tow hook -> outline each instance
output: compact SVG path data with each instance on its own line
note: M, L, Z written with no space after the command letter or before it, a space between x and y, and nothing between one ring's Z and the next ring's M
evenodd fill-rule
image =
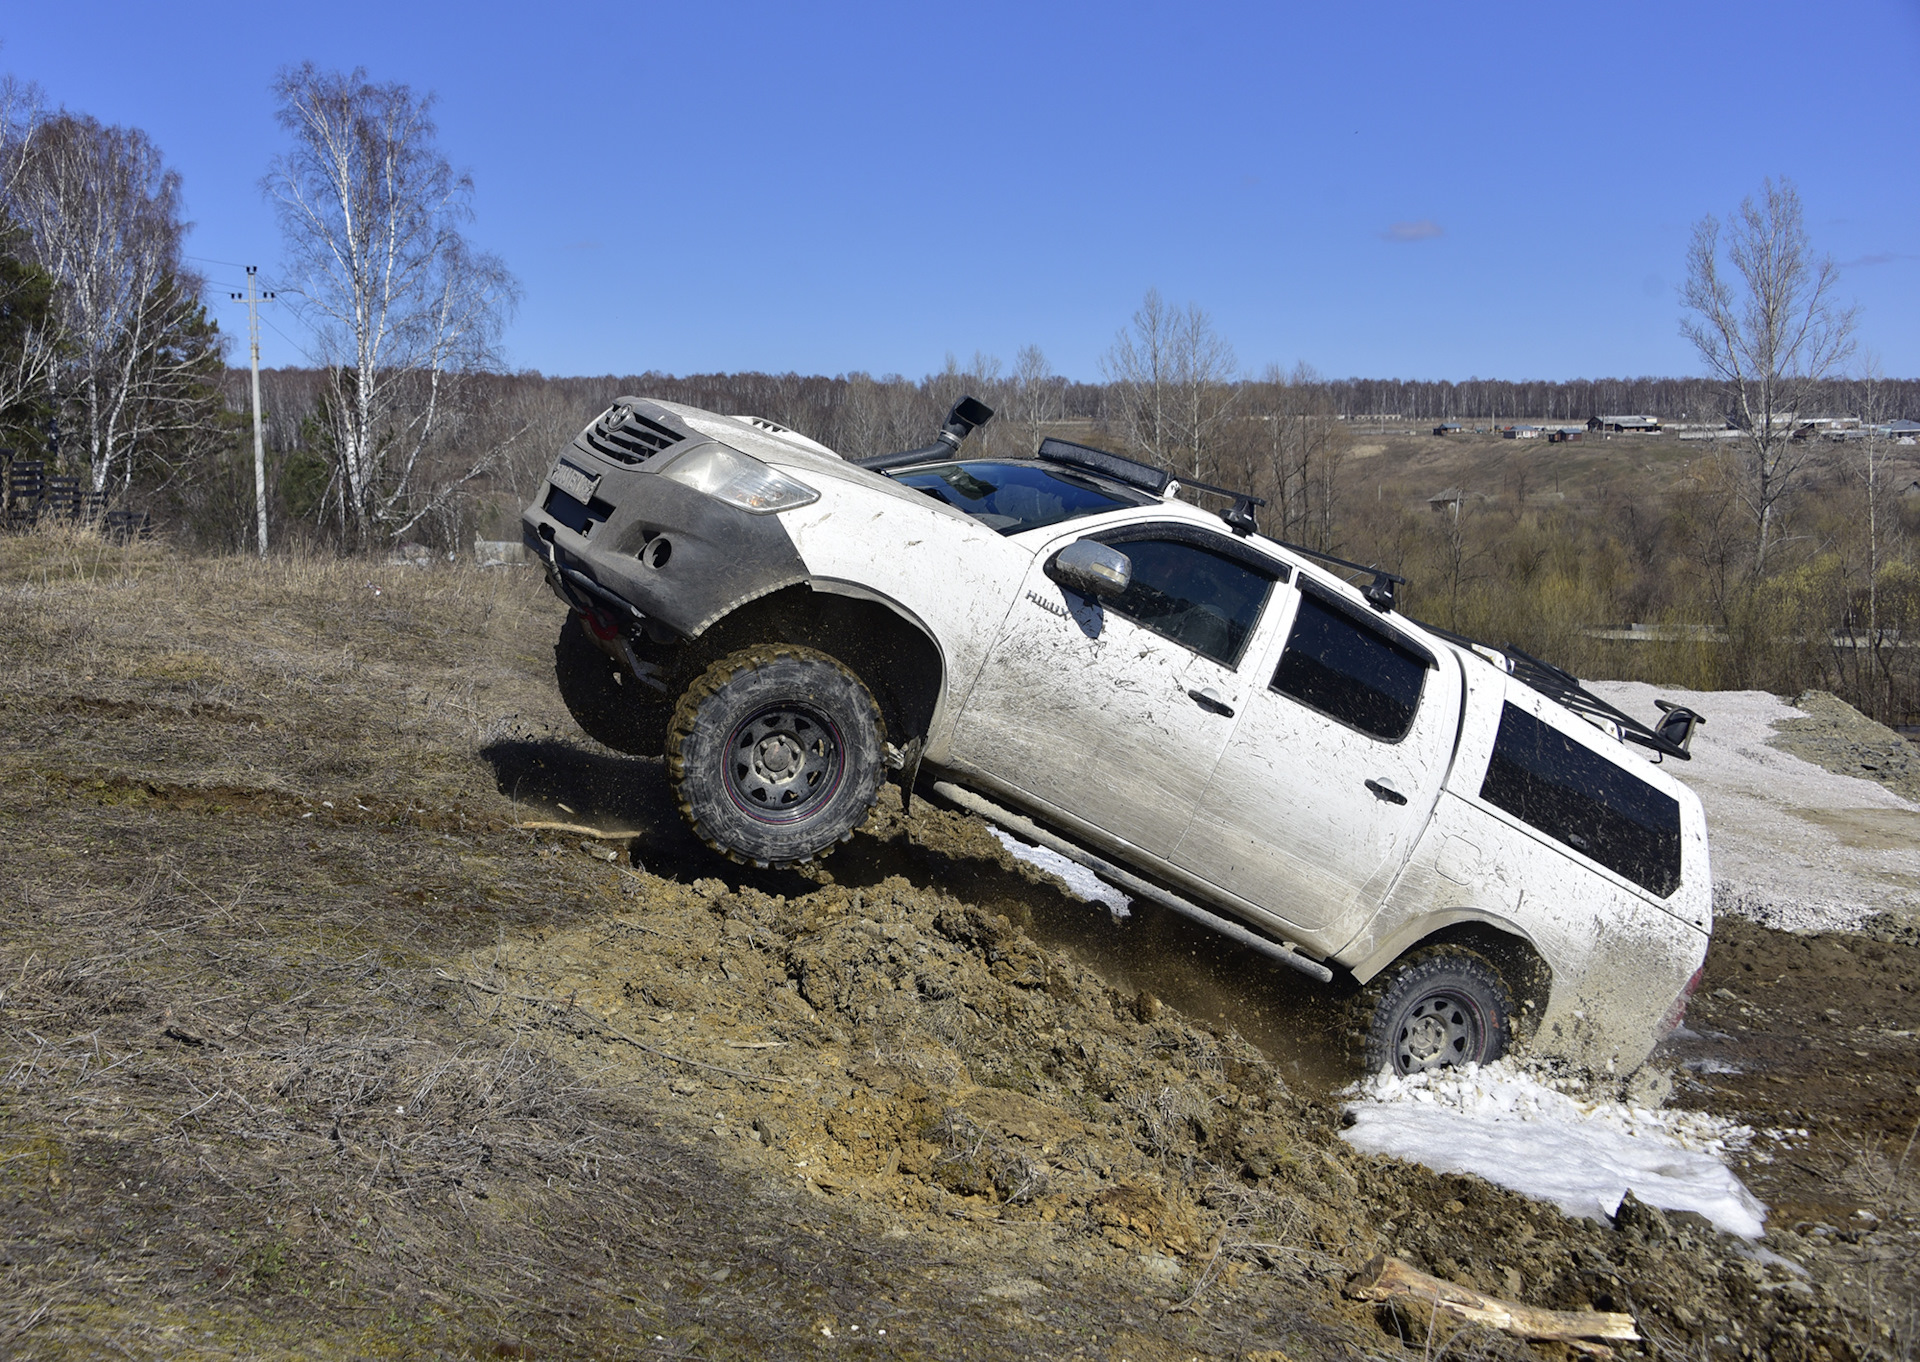
M638 657L629 638L606 613L593 609L583 609L578 612L589 632L604 650L623 666L637 681L663 694L668 693L668 687L660 678L660 670L657 666Z

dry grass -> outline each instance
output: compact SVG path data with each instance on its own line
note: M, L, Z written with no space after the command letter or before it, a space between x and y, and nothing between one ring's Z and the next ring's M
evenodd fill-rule
M0 1110L0 1202L6 1206L0 1356L778 1356L813 1352L823 1317L889 1321L895 1355L1001 1357L1029 1349L1028 1325L979 1295L981 1243L962 1236L925 1246L792 1182L759 1181L705 1133L712 1106L663 1047L602 1059L608 1026L582 1007L524 1000L525 980L490 993L490 964L548 936L602 941L664 881L590 859L514 824L571 817L555 806L586 785L645 818L651 807L634 770L576 737L551 687L549 650L560 612L531 574L306 558L186 560L157 545L115 548L79 536L0 539ZM998 1204L1037 1218L1047 1165L956 1111L945 1146ZM1093 1274L1085 1292L1055 1298L1083 1339L1132 1329L1142 1356L1162 1355L1184 1326L1141 1315L1132 1286ZM984 1063L964 999L928 1000L925 1033L901 1037L903 1067L942 1082ZM656 871L684 854L684 834L661 827L643 849ZM746 921L733 924L743 951L785 949ZM987 1259L1026 1251L1017 1235ZM702 859L689 878L723 872Z

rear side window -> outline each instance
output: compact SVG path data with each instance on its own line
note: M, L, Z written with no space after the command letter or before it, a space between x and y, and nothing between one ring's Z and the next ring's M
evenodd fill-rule
M1298 612L1270 687L1374 738L1398 742L1411 729L1429 660L1388 634L1365 626L1304 590Z
M1493 756L1480 792L1481 798L1663 898L1671 896L1681 881L1680 815L1677 801L1630 772L1509 703L1505 706Z
M1272 586L1272 576L1190 543L1155 539L1130 539L1114 545L1132 561L1132 577L1128 590L1106 601L1109 609L1230 668L1235 666Z

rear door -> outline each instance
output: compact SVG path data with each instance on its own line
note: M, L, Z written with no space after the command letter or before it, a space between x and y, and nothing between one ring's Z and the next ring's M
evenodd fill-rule
M1457 661L1444 649L1437 653L1371 610L1305 577L1287 601L1294 614L1247 696L1237 724L1173 858L1177 865L1286 923L1313 934L1322 945L1343 941L1377 907L1428 820L1451 758L1460 718L1462 680Z
M1110 838L1164 859L1174 852L1234 727L1234 716L1256 679L1246 655L1260 614L1286 569L1224 537L1176 523L1091 534L1131 557L1134 578L1126 594L1102 604L1067 591L1045 574L1051 556L1082 535L1057 535L1044 544L962 710L949 761L1085 821Z

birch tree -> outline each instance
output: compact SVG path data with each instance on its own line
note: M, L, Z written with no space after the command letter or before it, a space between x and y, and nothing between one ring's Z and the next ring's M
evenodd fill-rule
M344 75L307 64L282 72L273 86L290 149L275 160L264 186L278 213L286 252L285 286L312 330L328 379L323 408L333 474L329 495L344 543L351 547L397 537L441 508L460 487L486 472L499 450L479 451L437 477L430 456L435 438L463 400L462 379L497 365L497 339L519 295L516 283L498 257L472 250L460 230L471 220L471 176L456 172L438 148L430 96L418 96L405 84L374 84L360 68Z
M47 392L58 350L52 276L33 262L31 239L8 207L8 191L14 186L44 115L39 89L9 77L0 77L0 439L39 434L32 428L43 424Z
M1822 384L1852 352L1855 309L1836 300L1839 272L1832 258L1814 253L1804 228L1801 201L1791 181L1767 179L1758 198L1747 197L1725 225L1710 215L1696 225L1688 253L1681 330L1722 387L1728 418L1738 430L1746 464L1746 504L1754 525L1753 571L1762 575L1776 538L1782 505L1796 487L1810 454L1810 442L1795 439L1795 417L1806 415Z
M1122 328L1101 362L1103 374L1114 386L1123 428L1128 440L1161 466L1186 470L1196 479L1207 471L1212 439L1231 411L1236 363L1231 346L1215 332L1208 314L1193 303L1181 309L1167 305L1157 289L1149 289L1127 328Z
M184 262L180 179L142 130L102 124L92 117L64 112L36 120L22 145L12 150L2 209L23 232L27 256L53 283L46 343L54 348L43 379L58 420L61 461L86 464L92 491L126 493L142 460L183 465L224 435L215 383L222 363L220 338L199 300L205 283Z

